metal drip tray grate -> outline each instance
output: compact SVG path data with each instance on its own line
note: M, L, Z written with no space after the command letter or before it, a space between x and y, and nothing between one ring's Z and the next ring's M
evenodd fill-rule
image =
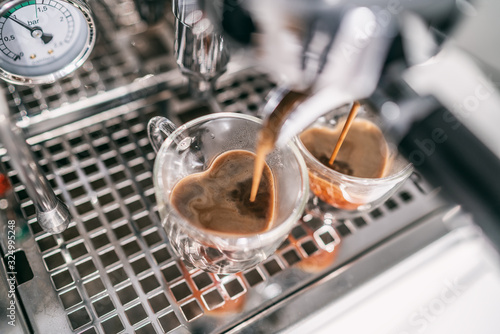
M146 99L93 116L71 125L55 129L29 139L32 149L57 194L69 207L74 219L67 230L58 235L49 235L41 229L34 216L34 208L16 174L11 168L7 154L1 157L37 247L25 250L30 261L42 261L45 274L37 278L46 278L57 299L55 303L66 316L57 319L61 327L72 333L161 333L176 330L183 332L189 331L218 332L229 329L256 316L264 309L291 294L301 291L324 274L334 270L437 207L436 200L425 192L417 175L381 208L354 220L326 222L306 215L275 254L254 269L235 275L215 275L187 268L170 250L156 210L152 178L152 165L155 155L147 139L146 126L148 120L155 115L167 115L181 123L207 112L207 108L191 102L183 87L172 87L169 98ZM271 85L263 76L250 72L242 72L220 81L216 98L225 111L254 113ZM38 302L21 298L24 304Z

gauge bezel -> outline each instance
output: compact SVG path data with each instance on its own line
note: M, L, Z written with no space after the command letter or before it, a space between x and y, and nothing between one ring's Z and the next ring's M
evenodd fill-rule
M86 26L88 30L88 34L84 46L79 54L68 64L60 70L45 75L33 76L19 75L0 68L0 78L10 83L24 85L49 84L70 74L80 67L88 58L95 44L96 38L95 22L90 8L85 1L77 0L53 0L70 4L82 12L86 22ZM0 4L0 18L8 11L19 4L29 1L30 0L13 0L11 1L7 1Z

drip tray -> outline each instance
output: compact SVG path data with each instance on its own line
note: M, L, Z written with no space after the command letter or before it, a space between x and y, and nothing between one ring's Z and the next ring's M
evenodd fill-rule
M392 237L418 223L424 216L432 215L445 205L416 174L382 207L353 220L325 221L305 215L276 253L255 268L235 275L216 275L188 268L171 251L157 213L152 180L152 168L155 155L147 139L146 123L152 116L165 115L180 123L205 113L209 110L191 101L184 87L171 87L170 94L150 97L94 115L78 122L48 131L27 140L56 193L69 206L73 219L67 230L55 236L44 232L36 221L34 207L5 153L0 160L10 180L23 217L16 222L25 233L23 238L19 237L17 247L24 251L35 277L18 286L19 298L27 316L27 322L36 333L113 333L220 332L248 326L265 316L267 310L286 301L293 295L306 294L310 286L321 284L321 280L350 266L356 266L356 259L383 244ZM223 110L253 114L271 85L257 74L240 73L220 82L216 98ZM266 324L269 333L283 325L278 316ZM351 287L348 283L342 289L348 291Z

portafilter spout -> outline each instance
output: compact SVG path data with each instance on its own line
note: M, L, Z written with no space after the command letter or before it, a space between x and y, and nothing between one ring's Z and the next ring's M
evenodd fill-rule
M188 83L191 95L196 98L203 99L209 99L214 89L214 84L216 79L225 72L227 64L229 60L229 51L223 37L215 31L213 25L200 8L197 0L173 0L173 12L176 18L175 46L174 44L176 61L181 71L188 79Z

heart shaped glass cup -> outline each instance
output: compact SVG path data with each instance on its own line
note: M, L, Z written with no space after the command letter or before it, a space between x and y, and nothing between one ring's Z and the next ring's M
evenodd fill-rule
M332 111L320 118L297 138L297 144L305 160L308 169L311 192L313 196L306 209L307 212L321 218L334 218L339 219L356 217L381 205L400 188L405 181L413 172L413 165L398 154L396 146L388 141L388 137L383 132L381 123L375 113L366 106L362 106L356 117L355 121L359 126L352 126L340 150L336 161L341 165L341 160L346 157L369 169L378 169L381 175L374 177L359 177L346 174L328 167L313 154L311 148L318 146L328 147L326 162L327 163L345 121L350 110L350 106L345 106ZM336 138L329 138L324 135L306 138L305 134L314 129L318 133L336 133ZM381 151L385 152L385 163L381 165L379 156ZM348 164L344 164L343 169L347 169ZM343 148L348 152L342 155ZM382 144L384 149L379 149ZM350 166L353 170L357 167Z
M262 233L241 235L218 232L197 226L183 217L172 203L172 190L179 181L189 175L206 171L215 159L223 153L234 150L241 150L255 152L257 135L261 127L261 120L250 116L232 113L217 113L198 118L183 125L176 129L173 123L166 118L158 117L151 119L148 125L148 132L151 143L157 153L154 165L154 179L155 193L163 226L167 232L172 249L187 263L203 270L218 273L235 273L253 267L271 255L285 239L302 214L308 198L308 178L306 165L297 147L290 141L286 146L275 149L266 159L274 180L274 215L270 227Z

